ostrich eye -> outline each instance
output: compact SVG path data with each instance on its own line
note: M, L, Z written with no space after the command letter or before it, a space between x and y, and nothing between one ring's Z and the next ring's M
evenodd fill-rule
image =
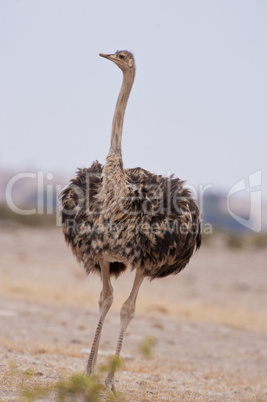
M123 55L119 55L120 60L121 59L124 59L126 57Z

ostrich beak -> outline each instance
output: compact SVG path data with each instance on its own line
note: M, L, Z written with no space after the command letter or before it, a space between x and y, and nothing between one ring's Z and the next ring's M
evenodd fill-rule
M106 58L110 60L112 60L112 55L108 54L106 54L100 53L99 56Z

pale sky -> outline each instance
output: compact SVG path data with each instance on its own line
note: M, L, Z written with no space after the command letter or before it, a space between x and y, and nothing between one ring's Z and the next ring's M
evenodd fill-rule
M267 198L266 159L267 141L267 0L137 0L133 1L121 0L100 1L92 0L0 0L0 168L23 170L42 169L71 176L78 166L89 166L96 159L103 163L109 147L112 118L122 78L121 71L109 61L98 56L99 52L112 53L123 48L134 52L137 68L136 78L126 113L123 138L123 155L125 167L141 166L155 173L164 174L170 172L194 185L211 185L216 190L229 190L235 183L262 169L262 192Z

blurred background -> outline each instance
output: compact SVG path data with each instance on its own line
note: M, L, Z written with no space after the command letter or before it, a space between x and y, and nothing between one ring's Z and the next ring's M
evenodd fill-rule
M128 49L134 53L137 66L136 79L127 109L123 137L123 155L125 167L140 166L158 174L172 173L188 182L199 199L204 220L224 226L228 229L242 229L227 209L226 197L234 186L241 183L231 196L230 210L236 215L262 223L253 225L257 232L267 228L266 207L267 191L266 172L267 104L267 6L265 1L250 2L238 1L156 1L136 2L114 1L98 3L94 1L11 1L0 3L0 78L1 82L0 101L1 112L0 125L2 143L0 151L0 201L3 205L10 194L15 197L15 203L24 203L37 197L36 190L47 193L47 185L37 178L37 172L42 170L44 179L54 188L48 191L56 193L56 184L65 185L79 166L89 166L96 159L104 163L109 146L112 117L122 78L121 73L115 66L98 56L99 52L112 53L119 49ZM6 195L7 182L17 173L27 173L13 180ZM250 205L251 191L260 193L256 200ZM249 183L250 178L255 172L259 172L256 181ZM219 213L229 215L214 221Z

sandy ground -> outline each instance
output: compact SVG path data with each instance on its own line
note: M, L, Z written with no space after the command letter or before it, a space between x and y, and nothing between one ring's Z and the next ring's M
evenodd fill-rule
M138 296L136 317L131 323L126 335L123 351L125 366L116 376L116 388L122 391L128 401L267 401L267 277L266 272L267 250L261 249L230 250L218 239L209 245L204 245L183 272L176 276L144 283ZM99 277L91 275L87 278L66 246L59 228L47 229L36 229L0 226L0 401L16 401L22 387L51 384L59 379L61 375L84 370L98 316L98 298L101 287ZM114 350L119 329L119 308L129 293L133 280L133 272L128 272L114 282L114 303L105 322L98 365L107 360L106 356ZM138 346L147 335L154 336L158 341L149 360L140 353Z

